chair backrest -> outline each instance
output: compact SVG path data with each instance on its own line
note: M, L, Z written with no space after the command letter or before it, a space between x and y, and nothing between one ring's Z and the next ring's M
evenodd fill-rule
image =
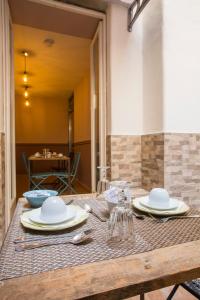
M82 155L78 152L74 153L73 165L72 166L71 175L73 178L73 180L76 176L80 160L80 155Z
M29 177L30 175L30 171L28 161L27 156L25 152L24 152L21 154L23 163L26 171L28 175Z

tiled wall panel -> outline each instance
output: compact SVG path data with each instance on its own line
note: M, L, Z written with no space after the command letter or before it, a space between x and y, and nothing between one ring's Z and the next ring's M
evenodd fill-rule
M111 180L124 180L131 181L135 187L141 186L141 136L128 136L115 135L107 137L107 151L108 163L111 168L110 173L111 171Z
M163 187L164 185L164 135L162 134L153 134L149 135L143 135L141 139L142 143L141 149L142 151L141 155L142 159L142 187L147 190L151 190L154 187Z
M200 134L184 134L180 133L176 134L175 133L171 134L165 134L165 149L164 172L164 176L165 186L172 196L182 199L191 205L200 207Z
M141 136L107 136L107 162L111 167L111 174L110 178L113 180L119 180L117 179L132 181L134 186L141 187L146 190L150 190L154 187L164 187L169 191L170 195L182 199L191 205L200 207L200 134L170 133L151 134Z

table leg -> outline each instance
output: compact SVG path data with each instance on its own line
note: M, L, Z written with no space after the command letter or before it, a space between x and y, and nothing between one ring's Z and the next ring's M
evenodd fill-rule
M32 165L30 160L28 160L28 179L29 189L30 191L32 187L31 184L31 173Z
M67 162L68 164L68 176L69 174L68 179L68 183L70 191L71 194L71 178L70 174L71 170L70 165L70 160L69 158Z
M145 294L140 294L140 300L145 300Z

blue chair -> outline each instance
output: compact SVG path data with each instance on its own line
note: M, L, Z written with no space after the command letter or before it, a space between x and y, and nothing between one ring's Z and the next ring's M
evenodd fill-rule
M58 178L60 182L60 186L57 191L61 194L66 190L69 189L72 193L77 194L76 190L72 187L72 185L76 177L80 160L80 158L81 154L78 152L73 154L75 155L74 156L72 166L70 173L70 175L68 172L64 171L58 172L54 172L54 175Z
M29 186L29 190L44 189L46 189L46 186L44 186L45 182L46 179L52 176L54 176L54 172L47 172L33 173L31 172L30 165L28 161L27 156L25 152L22 153L22 158L24 166L28 176Z

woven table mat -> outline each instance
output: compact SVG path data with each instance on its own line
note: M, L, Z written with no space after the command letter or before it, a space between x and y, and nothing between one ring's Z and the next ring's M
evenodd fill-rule
M112 247L106 243L107 226L106 222L101 222L91 214L86 222L77 227L62 231L57 233L37 232L26 229L21 226L19 217L23 209L23 204L19 202L2 248L0 256L0 280L23 276L52 270L60 268L69 267L94 262L145 252L155 249L166 247L200 239L200 219L182 219L170 221L166 223L157 223L149 217L144 220L139 220L134 217L135 227L135 244L127 247L120 243L117 247ZM67 233L75 230L80 231L80 227L82 231L91 227L93 230L91 235L93 239L89 244L78 245L67 244L51 246L20 252L15 252L15 245L13 242L17 237L22 236L30 237L37 236L56 236L60 240ZM105 215L107 214L105 203L88 197L80 199L73 202L83 207L86 202L95 210Z

